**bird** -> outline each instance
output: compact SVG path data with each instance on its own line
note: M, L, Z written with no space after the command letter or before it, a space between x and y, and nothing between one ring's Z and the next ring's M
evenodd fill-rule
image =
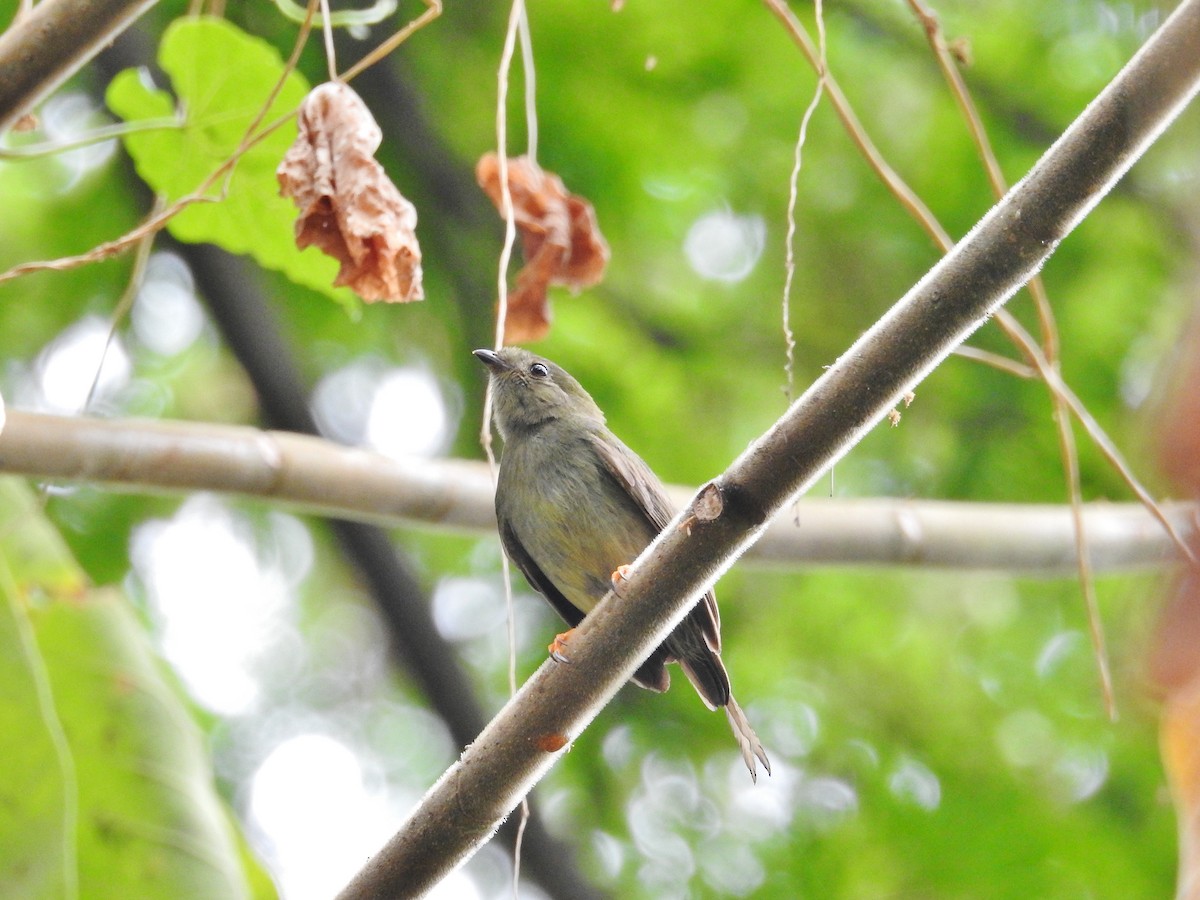
M603 412L578 381L558 365L521 347L506 347L498 350L478 349L473 353L489 370L495 424L504 443L497 480L495 507L502 547L529 583L573 629L619 581L625 569L673 518L673 510L662 483L645 462L608 429ZM710 589L631 677L635 684L654 692L667 691L671 681L665 664L676 661L705 704L712 710L723 708L752 779L757 780L757 761L770 774L770 762L763 746L732 693L729 676L721 658L720 618L715 595ZM551 656L563 662L570 629L550 645Z

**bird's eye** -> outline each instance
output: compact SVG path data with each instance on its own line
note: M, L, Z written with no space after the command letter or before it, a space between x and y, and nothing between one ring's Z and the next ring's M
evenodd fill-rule
M531 365L530 370L530 374L539 378L543 378L549 375L549 369L545 364L538 362Z

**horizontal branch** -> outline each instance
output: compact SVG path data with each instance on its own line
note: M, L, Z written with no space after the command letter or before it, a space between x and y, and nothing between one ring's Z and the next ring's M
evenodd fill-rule
M120 491L155 493L209 491L265 499L306 512L386 525L413 524L484 533L495 531L492 483L485 463L459 460L399 460L308 436L236 426L141 420L99 420L10 411L8 425L0 435L0 471L39 479L90 484ZM1047 577L1071 577L1075 572L1076 548L1069 507L1049 505L964 503L883 499L805 499L776 519L746 555L746 560L781 566L814 565L893 566L986 570ZM1090 503L1085 509L1093 568L1109 572L1152 567L1175 557L1171 540L1141 504ZM1166 504L1166 513L1184 535L1197 529L1198 510L1193 503ZM680 509L696 491L675 486L669 491Z

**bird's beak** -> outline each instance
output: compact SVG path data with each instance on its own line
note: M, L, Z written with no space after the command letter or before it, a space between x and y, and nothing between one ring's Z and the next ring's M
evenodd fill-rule
M493 372L500 372L509 368L508 364L494 351L489 349L476 349L472 353Z

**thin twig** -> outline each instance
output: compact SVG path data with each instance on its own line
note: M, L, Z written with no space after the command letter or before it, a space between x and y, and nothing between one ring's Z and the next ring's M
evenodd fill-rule
M863 127L836 79L830 72L826 71L824 82L831 104L851 139L871 168L902 205L919 223L937 246L944 252L953 245L953 241L921 199L888 164ZM819 70L820 62L819 51L798 19L783 0L764 0L765 5L780 20L791 37L814 70Z
M981 363L990 367L1023 379L1032 379L1038 376L1034 368L1002 355L965 344L954 350L954 355Z
M424 13L407 24L392 36L366 55L336 79L348 83L360 73L388 55L414 33L442 14L442 0L422 0L427 7Z
M1110 720L1115 722L1118 715L1102 620L1100 616L1083 512L1083 501L1078 460L1069 411L1060 398L1054 402L1054 418L1062 447L1068 487L1073 530L1075 535L1077 568L1101 690L1106 712Z
M163 130L177 130L185 127L185 123L177 118L161 118L114 124L97 128L80 137L67 141L47 141L15 147L0 147L0 159L15 161L48 157L136 133Z
M1050 394L1060 451L1076 530L1077 552L1080 587L1083 595L1105 706L1110 718L1116 720L1116 710L1102 624L1097 607L1094 581L1089 560L1087 536L1084 526L1078 455L1065 400L1050 380L1045 380ZM919 0L909 0L909 4L924 28L932 51L964 118L985 170L994 195L999 200L1008 187L978 111L957 64L948 49L937 16ZM1040 275L1035 275L1027 286L1034 299L1042 334L1042 353L1050 367L1057 372L1059 341L1056 320Z
M81 415L87 412L98 388L104 365L120 324L131 308L142 286L146 269L153 246L154 235L148 232L138 244L128 282L110 318L109 328L99 362L97 366L87 393L79 411ZM155 200L154 210L160 210L164 204L160 194Z
M1009 188L976 106L954 56L947 45L937 15L919 0L907 0L923 27L940 68L959 107L980 157L995 198L1000 199ZM1057 326L1042 279L1039 275L1031 279L1027 287L1034 300L1042 336L1042 347L1047 360L1056 361L1059 355L1059 342Z
M153 212L137 226L118 238L101 244L81 254L49 260L19 264L0 274L0 284L31 273L41 271L64 271L114 257L125 252L144 238L159 231L177 214L194 203L217 202L223 199L228 189L229 179L242 156L296 116L295 110L281 116L255 135L254 131L262 122L294 68L310 31L311 15L300 30L291 55L276 83L232 154L222 163L191 193L174 202L159 212ZM221 178L226 179L218 196L208 196L208 190ZM318 0L309 0L310 14L315 8Z
M1185 558L1193 562L1197 561L1191 546L1165 514L1158 503L1136 477L1115 444L1055 368L1045 358L1035 340L1013 316L996 314L995 320L1005 332L1018 346L1036 369L1040 378L1048 384L1065 402L1075 416L1087 431L1094 444L1130 487L1139 500L1162 526Z
M953 247L953 241L929 209L894 170L887 164L856 116L832 73L827 72L825 80L831 103L851 138L875 173L922 228L944 252ZM1188 559L1193 558L1191 549L1180 540L1178 532L1155 507L1156 501L1137 480L1099 424L1090 415L1061 379L1057 377L1053 380L1063 388L1069 406L1104 454L1127 482L1137 497L1161 523ZM816 49L803 26L782 0L764 0L765 4L780 20L809 63L815 67L819 58ZM1031 336L1027 342L1018 342L1022 351L1044 380L1046 367L1038 364L1046 359ZM1008 334L1027 333L1015 318L1006 309L999 309L994 318Z
M802 117L794 150L793 166L790 174L785 243L785 277L781 307L782 330L785 344L785 393L788 404L793 401L796 340L790 324L791 291L795 273L795 260L796 208L798 200L798 181L802 165L802 153L806 140L809 123L823 96L827 66L822 0L816 0L815 11L819 42L819 53L816 89Z

